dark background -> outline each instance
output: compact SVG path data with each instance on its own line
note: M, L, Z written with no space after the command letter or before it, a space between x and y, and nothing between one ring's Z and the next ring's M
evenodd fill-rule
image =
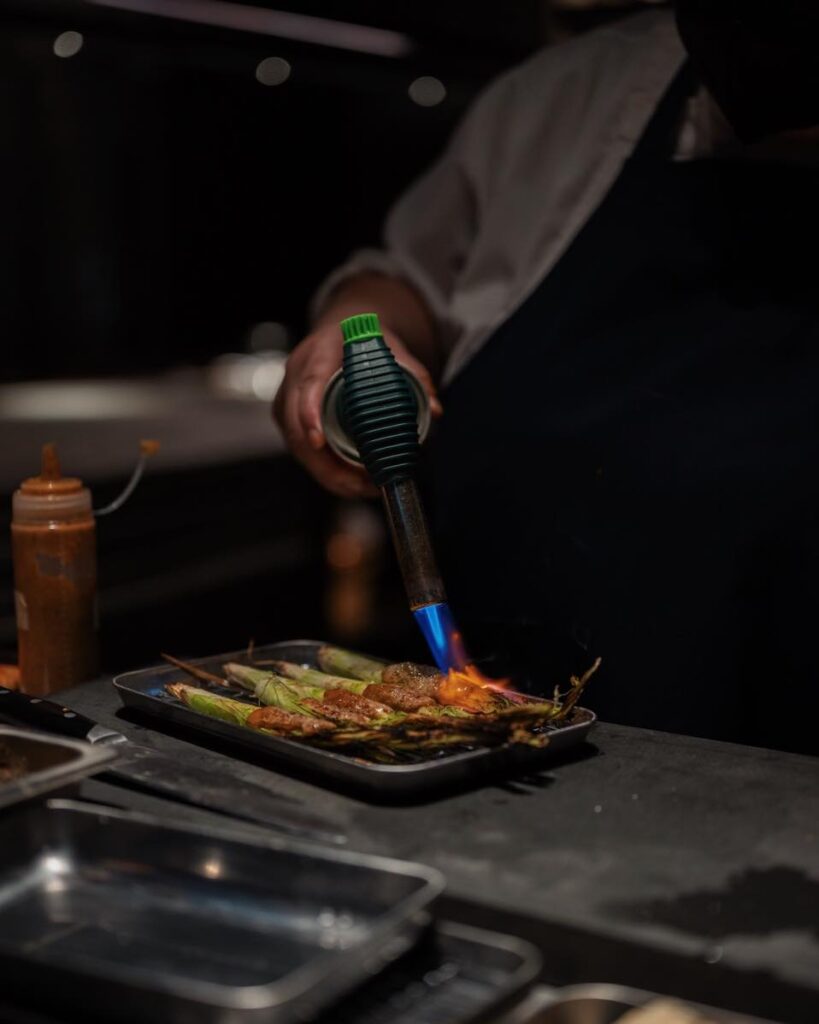
M147 394L159 379L175 404L167 373L184 370L187 394L207 389L206 367L223 353L248 351L254 324L273 323L276 348L298 340L306 325L306 302L322 277L357 245L378 243L381 220L393 197L437 155L466 106L484 84L540 46L625 11L622 5L573 3L431 4L393 0L275 5L306 18L325 18L400 32L405 53L388 56L203 22L215 12L230 23L273 8L256 0L119 0L114 2L7 0L0 4L0 134L3 151L3 228L0 234L0 414L3 508L22 472L35 472L40 444L56 439L68 470L84 475L100 504L114 495L128 474L136 440L148 431L176 452L172 460L158 463L128 507L99 524L103 643L106 668L121 668L151 660L162 646L196 654L300 634L331 635L379 649L412 647L414 641L390 559L373 516L356 519L320 492L286 456L272 425L269 452L259 446L259 410L247 401L236 406L237 439L229 456L215 453L221 440L206 402L174 420L118 417L115 433L102 413L76 412L64 422L44 397L42 412L4 413L27 380L133 378ZM0 557L0 645L12 659L14 635L10 555L5 522ZM443 102L426 108L412 101L407 88L419 75L435 75L447 89ZM266 87L255 78L259 62L271 56L286 59L292 71L284 83ZM82 47L71 57L58 57L54 41L65 31L82 33ZM174 439L184 418L197 418L196 454ZM327 541L353 539L328 559ZM243 449L241 417L255 440Z

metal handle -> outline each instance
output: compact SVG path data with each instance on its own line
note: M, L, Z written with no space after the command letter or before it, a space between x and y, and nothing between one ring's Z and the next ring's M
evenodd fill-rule
M0 687L0 718L15 724L20 724L77 739L88 739L89 734L96 724L90 719L58 703Z

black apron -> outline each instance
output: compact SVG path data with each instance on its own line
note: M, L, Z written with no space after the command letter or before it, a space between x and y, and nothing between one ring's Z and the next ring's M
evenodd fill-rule
M603 719L681 732L819 752L814 726L819 690L819 528L819 365L817 172L812 167L736 160L672 161L670 154L693 77L686 67L674 80L612 189L556 266L460 374L444 396L446 410L432 448L431 485L439 553L453 606L474 652L497 654L522 686L546 691L600 654L604 666L587 699Z

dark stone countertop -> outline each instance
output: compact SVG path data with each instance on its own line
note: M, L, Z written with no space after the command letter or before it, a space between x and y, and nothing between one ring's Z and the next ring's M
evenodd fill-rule
M349 848L394 855L435 865L446 874L449 913L500 930L512 930L538 942L546 955L546 977L562 984L583 980L619 981L789 1022L819 1021L819 759L618 726L598 725L588 755L562 764L533 780L493 785L414 806L390 807L373 805L161 733L118 715L119 700L111 684L100 680L61 694L65 703L145 744L270 787L300 801L349 834Z

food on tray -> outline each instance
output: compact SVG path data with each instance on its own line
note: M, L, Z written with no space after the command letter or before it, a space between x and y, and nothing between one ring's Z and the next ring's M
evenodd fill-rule
M323 671L354 679L363 680L367 682L380 682L382 672L386 666L384 662L373 659L330 645L324 644L319 649L317 659L320 667Z
M256 708L247 718L247 724L254 728L263 729L270 731L308 736L334 731L333 723L325 720L309 718L268 706Z
M348 691L332 689L326 692L325 703L331 703L341 708L346 709L365 715L370 718L382 715L389 715L392 710L389 706L370 697L352 694Z
M428 666L406 663L387 664L324 644L318 653L321 670L279 659L250 665L233 662L224 665L222 677L168 656L166 660L222 693L178 682L166 686L168 694L198 712L245 727L334 749L342 748L384 762L405 755L443 751L459 747L513 743L539 747L548 743L548 729L566 720L592 674L597 670L599 660L581 677L573 677L565 694L556 691L551 701L524 695L482 676L473 668L445 675ZM242 700L225 694L225 687L241 691Z
M616 1024L717 1024L713 1019L677 1001L668 999L655 999L642 1007L629 1010L625 1015L618 1018Z
M373 700L382 702L396 710L406 712L413 712L425 707L436 706L437 702L434 694L427 696L417 692L411 688L398 685L391 685L383 683L375 683L369 685L365 691L365 696Z
M28 770L27 762L23 757L15 753L7 744L0 742L0 784L10 782L25 775Z
M329 674L316 669L281 660L274 660L268 663L256 663L267 665L276 673L286 678L324 689L342 689L357 694L363 693L368 684L364 681Z

